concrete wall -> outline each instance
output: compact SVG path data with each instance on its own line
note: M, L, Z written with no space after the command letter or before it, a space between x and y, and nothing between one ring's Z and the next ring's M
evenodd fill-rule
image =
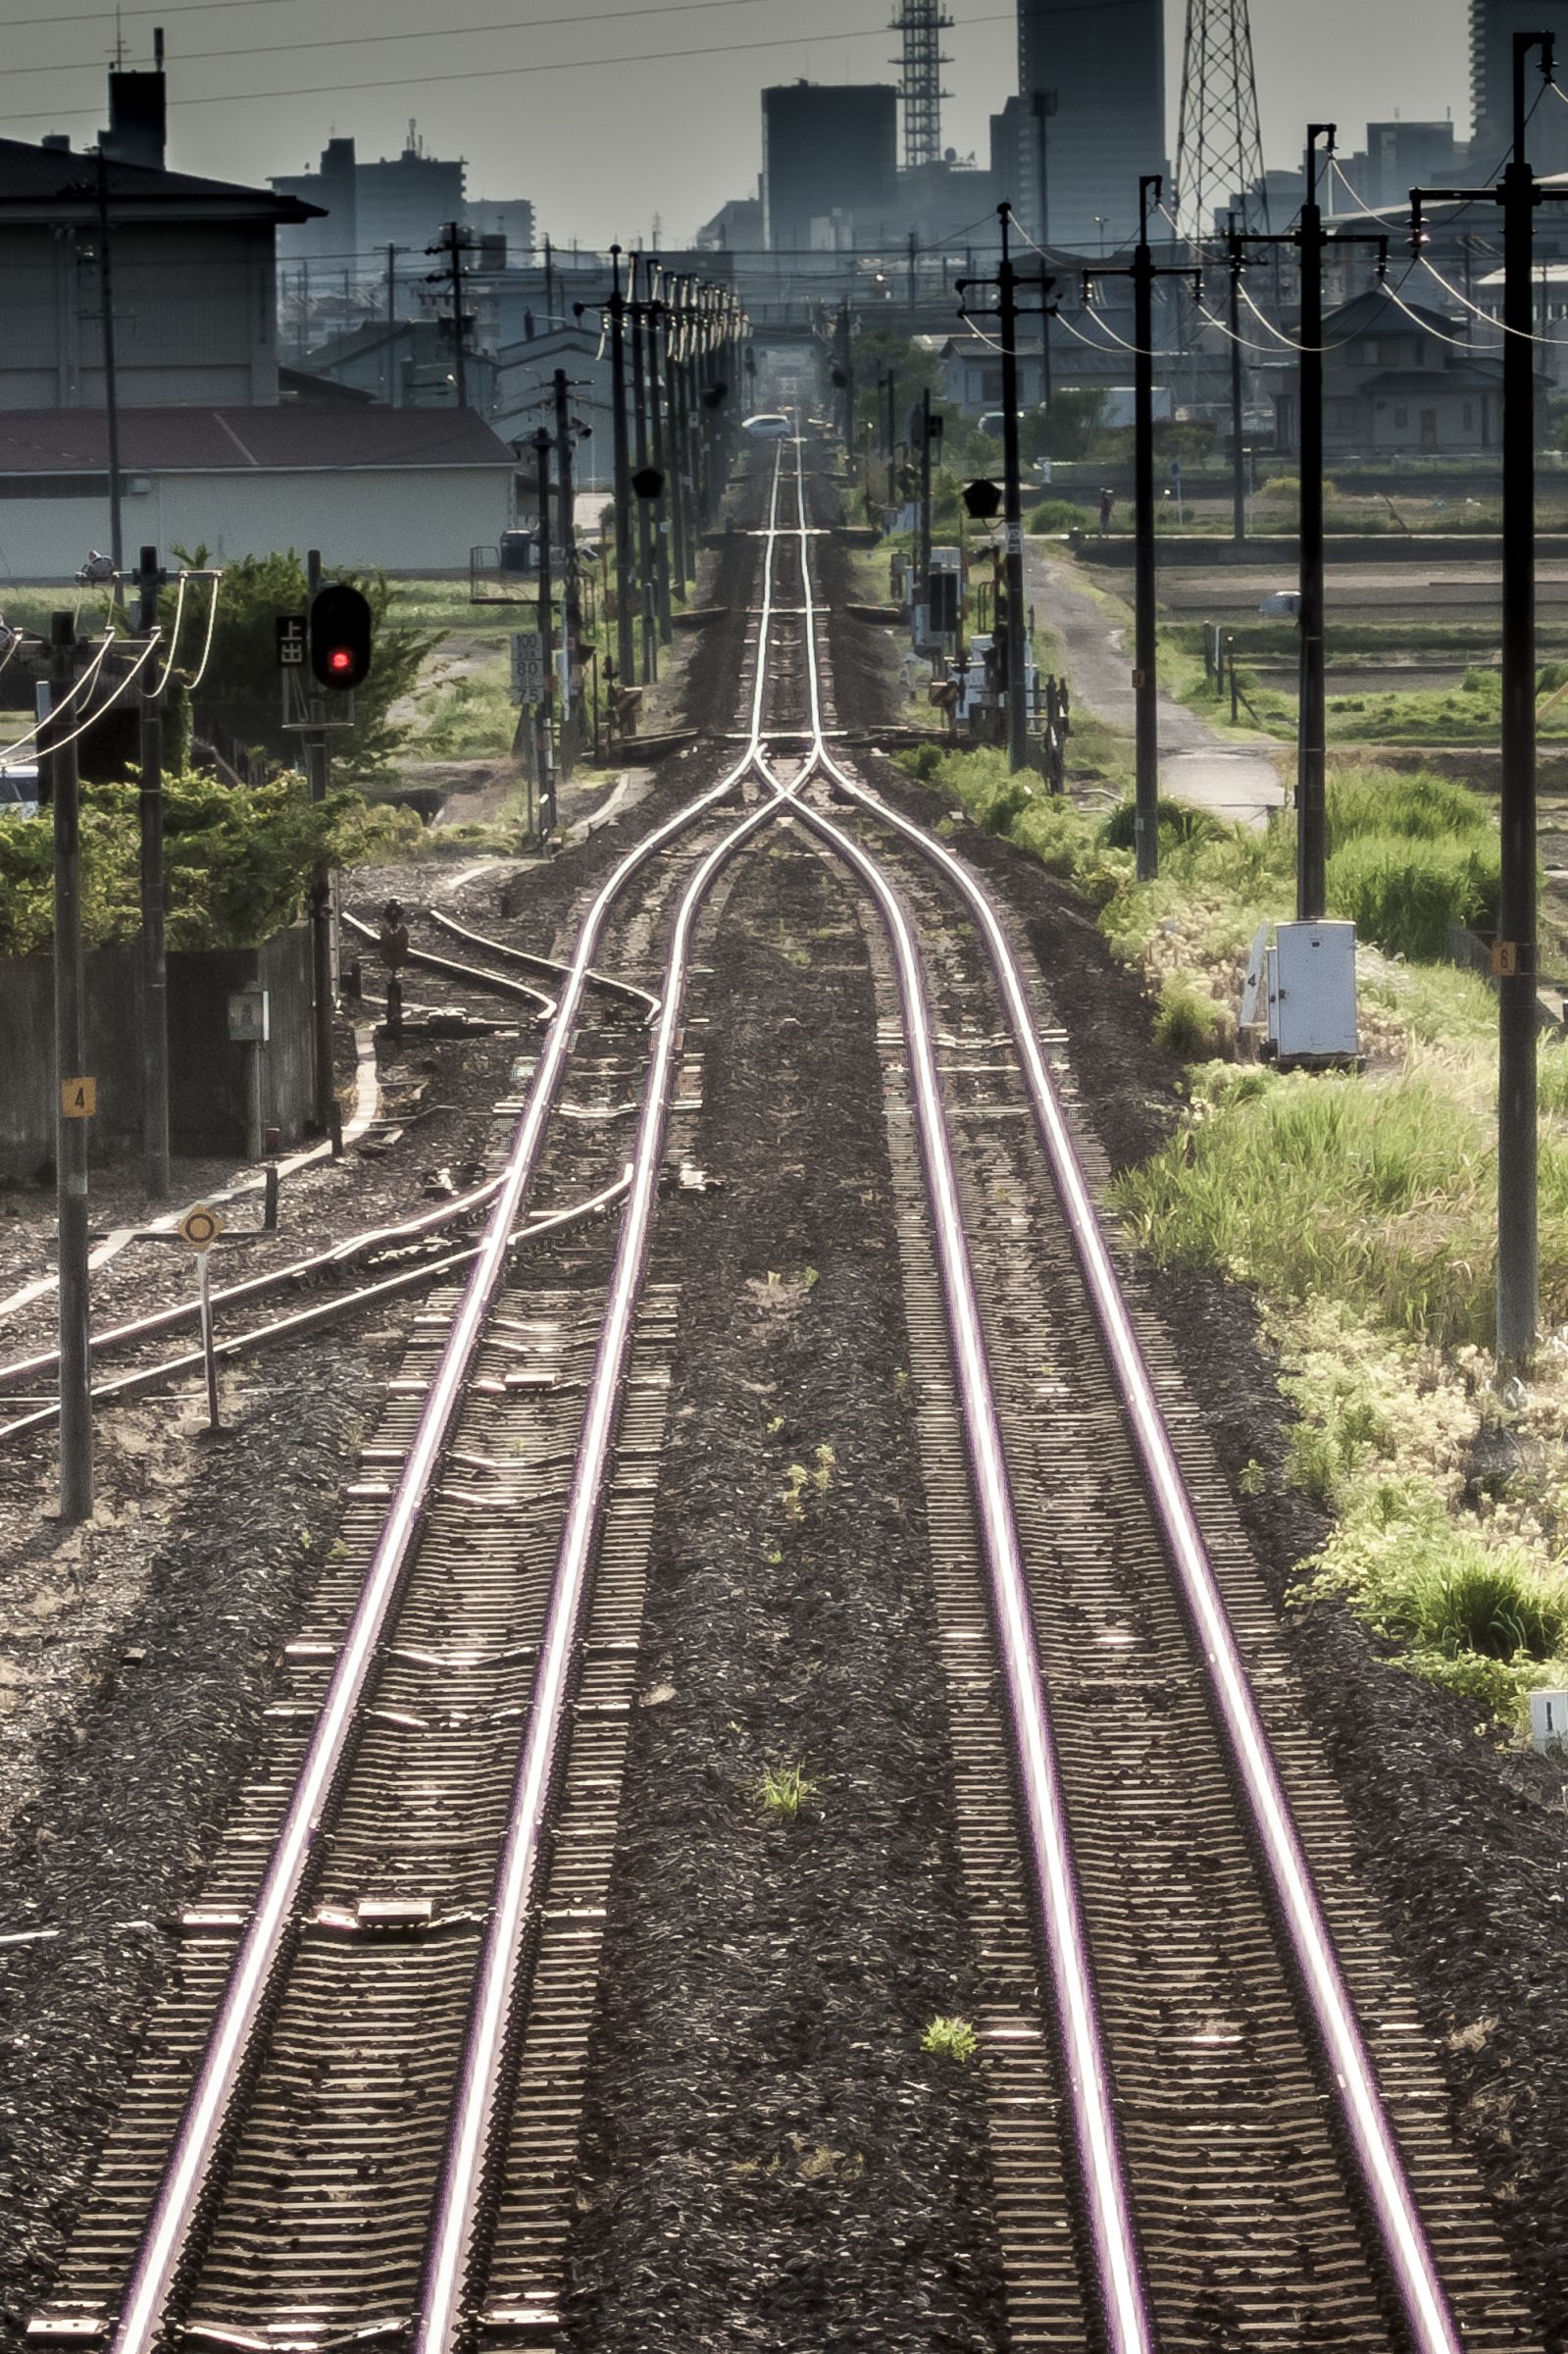
M259 983L270 994L271 1041L261 1054L263 1125L277 1127L285 1145L299 1142L312 1104L311 959L308 928L301 923L256 949L174 952L168 960L172 1140L177 1152L242 1155L246 1137L246 1052L228 1040L228 994ZM53 1177L56 1121L52 958L42 955L0 963L0 1182L44 1183ZM101 1165L139 1154L142 1137L139 948L133 944L97 950L87 958L87 1072L98 1079L98 1111L89 1128L89 1158Z
M384 567L389 571L467 573L472 546L495 544L512 520L512 466L495 466L137 476L151 486L123 502L126 547L152 542L165 551L205 545L213 562L320 545L333 566ZM0 558L14 583L59 581L74 574L91 546L107 544L107 499L0 498Z

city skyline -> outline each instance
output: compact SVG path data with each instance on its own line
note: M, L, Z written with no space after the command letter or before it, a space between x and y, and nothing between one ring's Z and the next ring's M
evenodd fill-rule
M468 158L470 197L532 199L542 232L588 245L660 236L682 242L728 198L753 193L761 157L760 88L800 76L827 82L897 79L890 5L875 3L852 32L831 0L793 0L788 33L774 32L757 0L614 0L574 19L554 0L524 24L505 26L477 0L462 23L432 30L412 0L176 0L124 13L126 63L150 54L152 25L165 25L171 81L170 160L177 168L258 183L312 164L333 132L355 137L361 157L396 156L414 118L429 153ZM1289 0L1253 0L1252 14L1265 151L1272 166L1296 160L1307 117L1340 120L1346 154L1360 143L1368 117L1453 115L1461 136L1469 132L1468 0L1368 12L1359 0L1317 0L1309 19ZM88 22L36 16L35 0L11 0L4 136L33 140L54 129L89 145L104 117L104 72L113 55L114 11ZM942 143L985 164L989 117L1017 87L1017 32L1013 9L954 7ZM1167 115L1172 151L1181 82L1183 0L1165 0Z

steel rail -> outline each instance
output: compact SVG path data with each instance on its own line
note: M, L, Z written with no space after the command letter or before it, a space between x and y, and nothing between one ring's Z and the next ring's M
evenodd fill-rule
M253 1301L306 1282L316 1274L374 1255L378 1251L408 1247L473 1215L496 1195L503 1180L498 1175L409 1220L360 1232L323 1251L211 1292L213 1308ZM182 1300L89 1336L89 1350L94 1356L135 1345L199 1319L199 1303ZM24 1386L58 1371L59 1353L56 1349L0 1365L0 1390ZM11 1433L0 1426L0 1440Z
M556 980L570 969L561 962L474 931L438 909L429 905L423 910L428 920L444 932L475 947ZM643 1009L649 1026L658 1013L659 999L654 994L619 977L595 971L586 976L590 986L633 1001Z
M563 1748L564 1716L579 1645L644 1268L686 993L691 933L716 874L732 855L777 814L778 801L764 801L709 851L683 894L673 931L633 1152L632 1184L595 1356L531 1701L463 2045L459 2075L429 2230L411 2339L411 2354L455 2354L467 2332L478 2230L496 2164L496 2139L504 2115L512 2030L528 1958L542 1842ZM734 776L755 770L764 780L762 711L771 633L783 455L775 455L748 740Z
M963 1433L1008 1702L1039 1939L1052 1988L1051 2012L1093 2257L1093 2286L1111 2354L1151 2354L1155 2339L1138 2242L1087 1925L1018 1523L948 1132L924 973L908 913L874 856L803 799L798 814L871 891L892 946L922 1157L932 1203L942 1296L955 1365ZM794 793L820 772L842 778L824 742L803 472L796 444L796 472L811 745Z
M531 1005L540 1024L552 1023L557 1013L557 1001L531 986L509 975L492 973L410 945L406 951L406 961L445 976L465 980L499 995L511 997ZM377 945L379 937L374 928L345 910L341 919L344 926L369 945Z
M663 997L640 1116L606 1317L598 1341L527 1722L492 1896L413 2328L412 2354L450 2354L466 2332L478 2235L496 2163L496 2126L505 2108L507 2062L528 1960L544 1834L560 1768L567 1705L581 1635L643 1278L686 996L691 933L716 875L752 836L775 819L778 804L764 800L708 853L682 897L667 962Z
M473 1264L481 1246L478 1244L409 1267L346 1294L337 1295L249 1331L215 1339L213 1356L228 1360L342 1321L369 1305L406 1293ZM185 1373L201 1371L206 1361L200 1351L189 1351L94 1386L91 1395L95 1406L152 1393ZM625 1175L591 1197L554 1211L531 1213L511 1235L508 1251L604 1212L625 1194L629 1181ZM0 1427L0 1443L50 1426L59 1418L58 1401L53 1401L27 1414Z
M167 2309L205 2206L237 2092L295 1929L298 1900L348 1755L368 1687L407 1577L428 1506L458 1420L479 1349L501 1287L512 1235L532 1179L571 1049L590 969L609 911L628 882L660 850L731 793L753 763L752 747L713 786L660 825L619 862L592 901L578 939L572 965L512 1139L500 1192L426 1400L256 1900L223 1992L127 2281L123 2309L111 2341L112 2354L147 2354L162 2332ZM752 745L759 730L770 601L765 597L752 706ZM775 460L769 526L776 525L783 450ZM769 594L775 541L768 541Z
M1055 1085L1037 1036L1017 963L987 894L960 858L848 774L829 752L818 727L812 755L820 770L849 797L896 831L957 889L978 926L999 984L1038 1133L1112 1370L1211 1694L1224 1745L1241 1789L1328 2076L1401 2312L1419 2354L1460 2354L1460 2341L1315 1884L1243 1664L1232 1623ZM802 538L803 603L812 607L808 543Z

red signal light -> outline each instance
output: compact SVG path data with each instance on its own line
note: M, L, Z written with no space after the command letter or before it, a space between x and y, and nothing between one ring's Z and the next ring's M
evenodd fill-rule
M333 647L329 651L328 662L329 670L335 674L347 673L353 666L353 656L346 647Z

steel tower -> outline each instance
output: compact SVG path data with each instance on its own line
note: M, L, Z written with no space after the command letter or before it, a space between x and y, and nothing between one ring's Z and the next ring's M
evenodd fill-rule
M940 86L942 65L951 61L940 52L940 33L953 24L938 0L901 0L891 27L902 34L900 93L904 111L904 168L912 170L937 163L941 156L939 110L944 93Z
M1268 214L1247 0L1188 0L1175 205L1183 230L1194 240L1214 235L1214 213L1239 207L1237 227L1268 229Z

